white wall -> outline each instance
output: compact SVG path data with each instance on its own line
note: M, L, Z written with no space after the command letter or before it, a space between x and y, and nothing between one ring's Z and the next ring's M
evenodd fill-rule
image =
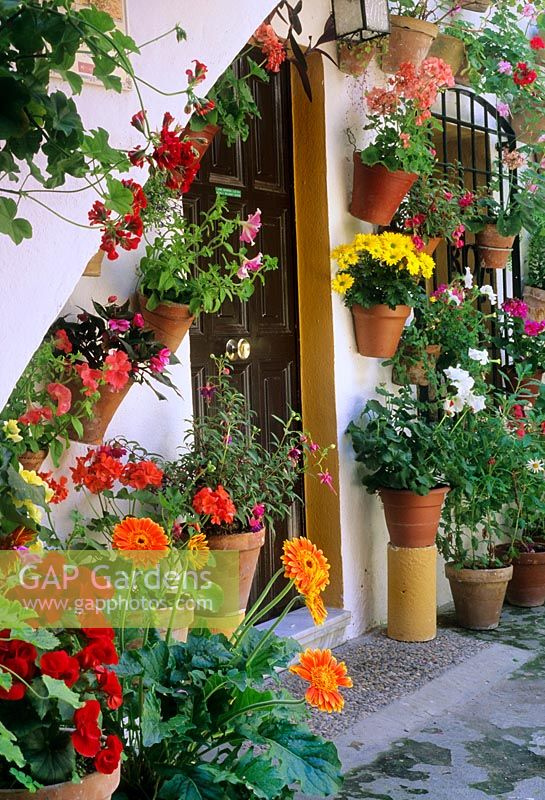
M0 294L0 362L2 369L0 407L46 330L65 305L67 310L88 305L91 297L102 300L112 293L124 298L134 289L137 253L124 254L114 263L104 260L102 279L80 278L84 265L98 247L98 233L72 228L49 215L26 206L21 210L33 220L34 238L16 248L2 237L0 258L5 290ZM357 416L378 383L389 380L389 370L381 369L380 361L361 357L355 349L350 312L334 297L335 372L340 473L344 606L353 613L351 636L386 619L386 531L379 501L367 494L359 483L350 443L344 433L350 420ZM181 45L171 41L150 47L136 65L138 72L165 90L174 90L184 78L187 65L195 57L207 64L212 82L230 62L274 4L274 0L202 0L198 3L156 0L153 15L145 0L129 0L129 28L137 42L147 40L179 22L187 31L189 40ZM363 125L363 81L346 77L325 60L325 79L327 152L323 155L329 196L330 238L332 246L350 241L356 231L370 229L348 214L352 175L352 152L344 131ZM191 412L189 353L187 339L178 353L182 363L174 373L185 399L172 398L162 405L146 387L134 387L116 415L108 432L136 439L152 450L170 455L182 439L183 421ZM79 102L87 126L102 125L112 132L113 143L125 148L139 141L128 123L137 106L132 92L117 96L88 86ZM330 0L305 0L304 32L317 38L330 11ZM146 107L158 125L165 109L181 119L182 101L172 98L168 100L146 93ZM69 196L58 208L84 224L93 199L86 193ZM67 514L79 498L74 495L58 512L59 525L67 525ZM74 446L64 459L63 472L84 447ZM446 601L445 584L441 581L440 602ZM373 81L381 74L376 70L366 78Z

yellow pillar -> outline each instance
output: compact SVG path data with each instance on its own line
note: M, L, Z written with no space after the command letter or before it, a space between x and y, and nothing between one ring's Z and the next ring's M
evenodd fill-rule
M432 640L436 635L436 566L437 550L436 546L416 548L401 548L388 544L388 624L387 633L390 638L406 642L420 642Z

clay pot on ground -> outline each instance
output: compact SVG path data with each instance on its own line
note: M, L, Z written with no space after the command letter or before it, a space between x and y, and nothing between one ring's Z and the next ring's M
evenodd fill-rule
M186 139L190 140L192 145L199 152L199 160L202 158L210 146L217 133L221 130L220 126L212 124L207 124L203 129L198 131L192 130L189 124L185 128L182 135Z
M415 361L410 357L417 354L413 348L408 348L404 349L404 354L414 363L406 364L401 364L399 368L394 369L392 375L392 381L397 385L403 386L406 385L429 386L429 375L430 371L435 369L436 362L440 355L442 349L441 345L430 345L426 346L427 364L423 360Z
M401 203L417 179L417 174L400 171L392 172L382 165L378 164L373 166L363 164L359 152L355 151L353 157L354 169L352 198L350 208L350 213L359 219L377 225L388 226L391 222Z
M17 458L19 462L25 470L30 470L39 471L48 454L46 450L41 449L35 452L31 451L27 451Z
M353 43L337 40L337 54L339 70L344 73L356 77L363 75L370 63L375 53L375 49L374 45L368 42L359 42Z
M512 560L513 574L507 588L506 599L509 604L520 607L535 607L542 606L545 602L545 541L536 541L533 545L535 552L521 552ZM495 549L498 557L505 558L510 545L501 545Z
M545 115L538 113L540 112L522 111L512 115L511 124L518 140L527 144L537 144L540 138L545 132Z
M358 353L364 356L376 358L391 358L396 352L403 330L405 322L409 315L411 310L410 306L400 305L391 310L387 305L379 304L369 308L364 308L356 304L351 307Z
M81 783L68 782L45 787L34 793L23 790L0 790L0 800L111 800L112 795L119 785L121 770L119 766L113 774L107 775L96 772L84 777Z
M266 530L263 528L258 531L233 534L207 535L208 544L211 551L238 552L238 574L233 573L235 560L224 565L220 562L216 571L211 579L220 583L224 593L223 608L218 614L205 617L206 623L212 632L220 631L228 636L235 630L244 618L260 554L265 542Z
M379 489L379 495L383 503L386 522L392 545L396 547L413 548L430 547L434 545L445 497L450 488L445 486L433 489L426 495L421 496L409 490L399 490L383 488Z
M445 569L445 574L449 581L455 606L457 621L461 627L474 630L491 630L498 627L508 584L513 574L513 566L494 569L459 569L453 564L446 564Z
M98 390L100 396L93 408L91 418L84 418L80 420L83 428L83 434L81 435L72 428L69 439L87 444L101 444L104 438L105 433L113 417L129 391L133 383L130 379L125 387L119 391L115 391L107 384L100 386ZM80 396L81 384L74 382L67 384L74 397Z
M147 298L140 290L137 294L138 305L147 329L153 331L157 341L165 345L172 353L176 352L191 326L195 318L191 313L188 305L169 302L162 302L152 311L146 308Z
M515 236L504 236L500 235L495 224L487 224L482 231L476 234L476 243L481 267L489 269L502 269L506 267L512 252Z
M418 67L428 55L432 44L440 31L435 24L407 16L390 15L391 30L389 38L388 47L382 58L382 70L387 73L396 73L403 62L411 62Z
M529 313L529 318L538 322L545 320L545 290L530 286L525 286L523 296L524 301L528 307Z
M429 51L429 56L437 57L441 59L450 66L454 75L460 72L466 60L466 48L464 42L460 39L443 33L439 33L433 42Z
M516 374L516 368L512 365L508 365L501 368L504 375L504 384L506 388L512 392L518 391L525 396L523 398L533 406L539 394L543 375L543 371L536 371L533 375L526 377L519 381Z

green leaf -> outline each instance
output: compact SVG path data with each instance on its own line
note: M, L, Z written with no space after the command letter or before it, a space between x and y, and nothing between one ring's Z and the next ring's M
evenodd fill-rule
M3 670L0 666L0 689L5 690L9 690L12 684L12 674Z
M266 754L262 753L255 754L253 749L249 749L235 760L234 771L241 781L250 789L255 797L272 800L280 795L285 784L275 764L267 758Z
M162 741L166 732L161 729L162 725L161 704L154 692L150 689L145 693L141 721L142 738L144 747L149 747Z
M15 764L20 767L25 767L25 760L22 752L16 743L16 736L5 727L1 721L0 724L0 755L8 761Z
M35 781L29 776L23 772L13 767L10 770L10 774L18 780L21 785L30 792L34 793L40 789L43 788L43 784Z
M81 149L83 153L92 159L99 161L102 165L115 166L123 162L124 158L124 154L120 151L112 147L109 143L109 133L104 129L99 127L98 129L89 131L91 132L85 135Z
M52 650L60 646L59 640L50 630L42 628L34 629L30 627L20 628L13 626L11 628L11 634L13 638L27 642L44 651ZM3 618L0 610L0 618Z
M108 196L105 201L105 206L121 215L123 215L131 213L133 204L133 194L131 190L123 185L121 181L108 176L107 178Z
M48 785L65 782L71 779L76 766L75 754L69 733L47 728L43 726L30 731L21 744L21 748L33 775L40 781Z
M103 33L114 30L115 26L115 22L108 13L92 7L90 8L81 9L78 13L79 17L87 24Z
M24 629L20 626L24 626L27 620L36 617L36 613L32 610L24 608L22 604L15 600L9 600L0 595L0 617L3 628L13 629L17 629L18 637L26 641L26 635L33 632L30 627Z
M54 698L62 701L70 705L75 709L83 707L83 702L81 702L78 695L69 688L67 686L63 680L54 679L46 675L42 675L41 679L47 690L50 698Z
M0 197L0 232L9 236L17 246L26 238L31 238L32 234L32 228L30 224L27 220L16 216L17 212L17 207L15 201L10 198Z
M224 784L226 780L237 783L236 776L231 776L220 766L202 764L196 767L189 767L186 774L178 774L164 783L159 792L158 796L159 800L225 800L226 796Z
M50 95L48 105L48 112L51 117L51 125L53 129L61 132L68 136L73 132L82 130L82 123L73 100L69 98L61 91L57 91Z

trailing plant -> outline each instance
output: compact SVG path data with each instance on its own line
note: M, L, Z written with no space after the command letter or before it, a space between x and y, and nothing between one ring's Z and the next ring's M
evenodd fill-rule
M440 59L429 57L418 67L409 62L403 63L397 73L391 78L387 87L375 86L365 96L369 120L364 129L374 133L374 141L359 152L363 163L369 166L382 165L390 171L400 170L425 176L432 172L435 162L435 151L433 147L433 133L440 128L440 124L432 115L430 109L441 92L455 85L451 67ZM353 134L348 133L356 150Z
M386 232L381 234L357 234L351 244L341 245L333 251L332 256L337 262L339 268L332 284L332 288L343 297L344 304L349 307L357 303L366 309L378 304L385 304L392 308L401 305L414 305L421 291L417 281L422 278L430 278L435 267L435 261L430 256L418 250L409 236L402 234Z
M496 338L496 346L504 352L511 362L523 365L530 375L542 372L545 367L545 321L537 322L529 318L529 310L527 304L516 298L507 300L503 303L499 318L498 332Z
M233 218L226 214L227 200L218 194L211 209L202 213L196 223L183 216L181 208L169 204L169 213L162 228L152 243L147 244L146 254L139 262L140 288L147 299L147 308L153 310L162 302L167 301L189 305L192 314L216 313L226 299L238 298L244 302L252 296L257 280L264 282L264 273L277 267L277 259L259 253L251 258L247 257L248 249L245 244L252 246L261 226L261 213L259 209L244 221L238 214ZM232 243L237 232L240 245L237 249Z
M388 7L390 14L424 20L440 24L444 19L449 18L458 9L458 5L454 2L450 3L443 0L388 0Z

